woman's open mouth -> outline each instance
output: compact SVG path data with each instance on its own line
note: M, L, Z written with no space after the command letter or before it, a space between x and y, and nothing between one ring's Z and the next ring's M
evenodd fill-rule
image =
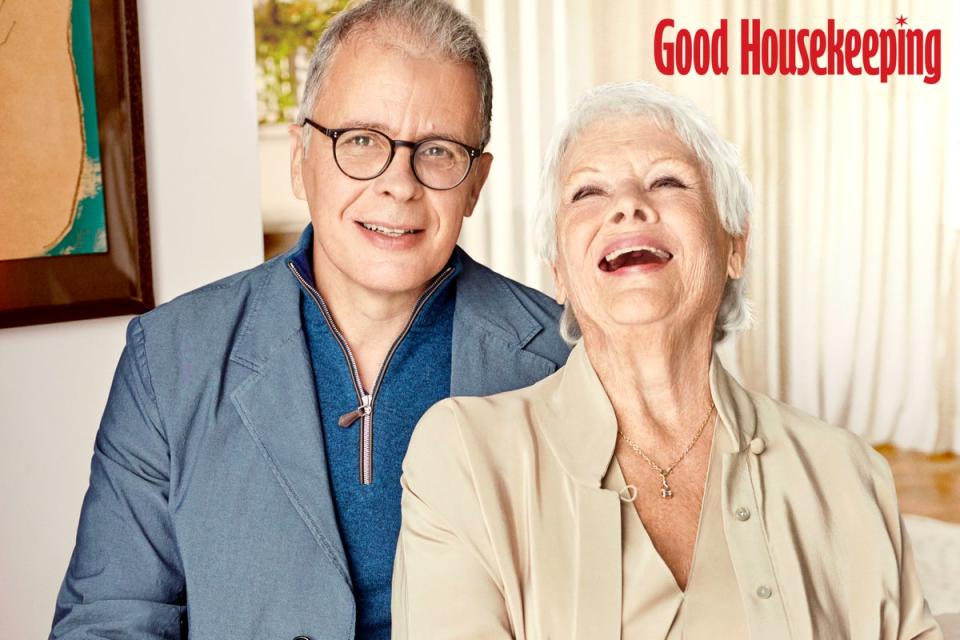
M601 260L598 266L602 271L611 273L623 268L632 266L663 265L670 261L673 256L670 252L655 247L643 245L638 245L618 248L605 255Z

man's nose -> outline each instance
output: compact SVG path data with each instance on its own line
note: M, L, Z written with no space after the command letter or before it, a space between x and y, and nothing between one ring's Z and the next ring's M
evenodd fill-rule
M423 187L417 179L412 169L411 156L414 150L403 147L398 147L388 167L375 181L375 187L378 193L391 197L399 201L404 201L418 198L422 193Z

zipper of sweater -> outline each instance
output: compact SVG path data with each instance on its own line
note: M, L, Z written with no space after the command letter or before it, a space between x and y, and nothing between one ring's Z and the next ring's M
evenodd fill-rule
M447 280L453 272L453 267L449 267L437 277L418 299L413 312L407 322L402 332L393 343L380 369L370 397L369 413L362 416L361 424L360 479L361 484L371 484L373 480L372 458L373 444L373 422L374 402L393 356L401 343L409 332L426 303L443 282Z
M338 418L338 426L345 428L352 426L358 418L364 418L370 414L371 408L371 395L364 394L360 398L360 406L356 409L343 415Z
M449 267L437 277L418 299L413 312L400 335L393 343L381 367L372 391L369 395L364 392L355 358L345 338L339 330L319 292L304 280L291 260L288 266L297 279L306 290L317 305L331 330L347 361L350 368L359 405L356 409L339 417L338 422L339 427L348 428L360 418L361 422L359 444L359 480L362 485L373 484L373 409L375 400L388 366L399 345L406 336L430 297L453 272L453 267Z
M291 271L317 305L334 336L346 360L351 371L353 384L357 396L363 406L363 398L367 397L364 391L354 356L345 338L339 330L319 292L303 278L292 261L287 264ZM338 421L341 427L350 425L344 425Z

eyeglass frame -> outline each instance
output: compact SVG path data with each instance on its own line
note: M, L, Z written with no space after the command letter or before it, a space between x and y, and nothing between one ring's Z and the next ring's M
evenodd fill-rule
M390 136L377 129L366 127L327 128L309 118L304 118L303 126L309 125L330 138L332 142L332 148L335 164L343 175L355 180L368 181L380 177L390 166L395 156L397 147L411 148L410 162L411 171L418 183L427 188L437 191L445 191L457 188L465 181L471 170L475 160L483 154L483 147L475 148L461 142L440 136L432 136L415 142L391 138ZM390 154L384 165L377 174L366 178L357 178L347 173L340 165L336 149L338 137L350 131L368 131L376 133L384 137L390 143ZM458 145L466 150L469 158L468 165L463 175L457 183L449 187L443 188L432 187L423 182L419 176L415 167L415 158L417 149L422 145L432 141L443 141Z

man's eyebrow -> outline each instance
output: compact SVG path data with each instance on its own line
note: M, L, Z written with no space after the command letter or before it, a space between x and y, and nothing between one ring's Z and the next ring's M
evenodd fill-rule
M394 134L393 130L385 124L380 122L360 120L349 120L339 125L337 128L343 129L350 128L357 128L374 129L390 135Z
M386 134L391 137L394 137L396 133L394 129L385 124L380 122L361 120L348 120L336 128L344 129L349 128L359 128L376 130ZM417 139L419 140L438 137L447 139L464 144L460 136L448 132L440 131L434 131Z

